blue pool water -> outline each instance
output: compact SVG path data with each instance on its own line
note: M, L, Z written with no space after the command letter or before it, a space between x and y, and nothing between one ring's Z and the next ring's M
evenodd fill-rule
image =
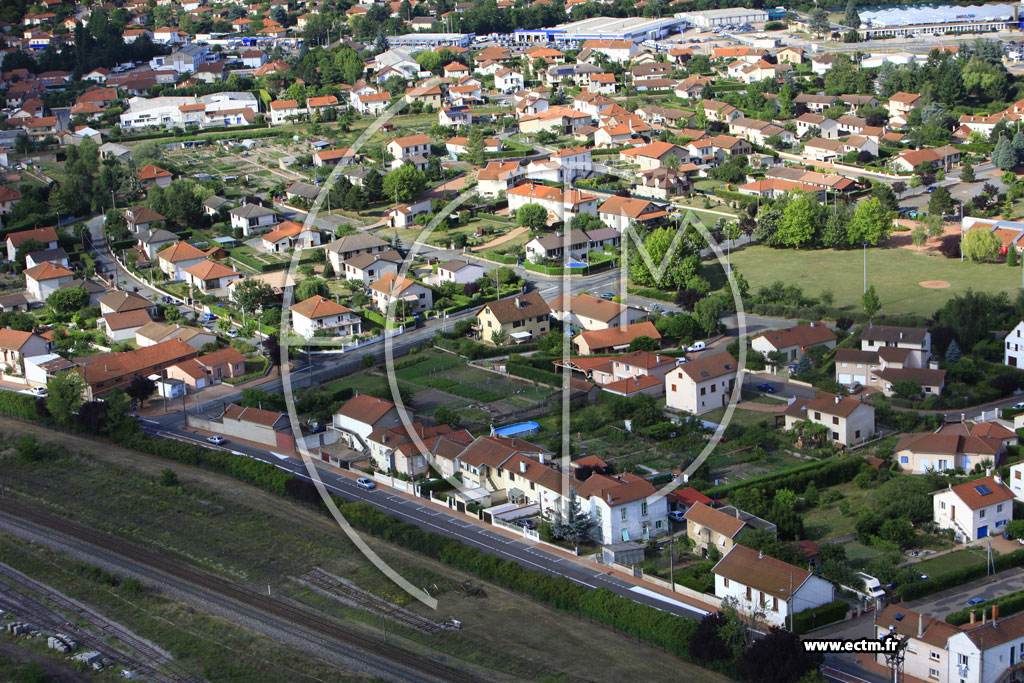
M582 262L570 262L565 265L570 268L582 268L587 266L587 264Z
M536 434L539 430L539 424L533 421L527 421L497 428L493 430L493 435L501 437L522 437L531 434Z

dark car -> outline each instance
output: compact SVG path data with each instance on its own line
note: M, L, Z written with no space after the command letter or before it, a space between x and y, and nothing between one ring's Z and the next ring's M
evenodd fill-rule
M764 382L756 385L757 390L766 393L776 393L776 388L772 385L768 383Z
M531 519L520 519L515 521L515 525L532 530L537 528L537 522Z
M968 607L972 607L987 601L984 599L979 597L975 597L967 601L965 604Z

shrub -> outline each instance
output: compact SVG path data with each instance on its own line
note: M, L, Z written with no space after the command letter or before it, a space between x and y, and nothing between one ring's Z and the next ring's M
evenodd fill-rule
M795 632L799 634L805 633L812 629L843 620L849 610L849 604L843 600L837 600L821 606L796 613L793 617L793 627Z

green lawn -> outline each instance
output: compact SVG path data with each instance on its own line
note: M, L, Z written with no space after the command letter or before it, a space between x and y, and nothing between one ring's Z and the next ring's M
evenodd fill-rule
M930 576L935 576L947 572L979 564L985 561L985 551L976 547L957 551L931 559L925 560L914 565L915 570Z
M870 502L870 496L878 489L862 489L851 482L829 487L843 495L842 500L820 505L809 514L805 515L805 528L806 536L809 540L820 541L838 537L853 532L858 511ZM849 501L849 511L844 515L840 508L840 504L844 500Z
M874 285L882 301L882 314L912 314L929 315L944 304L949 298L970 288L991 293L1017 289L1020 285L1020 272L1000 264L978 264L937 256L922 255L910 249L895 248L867 250L868 283ZM752 246L731 253L732 264L745 276L753 291L777 280L802 287L805 295L815 297L825 290L833 291L836 306L860 312L863 289L863 254L861 250L840 251L826 250L809 251ZM943 289L924 289L918 283L927 280L941 280L950 283L950 287Z
M733 414L731 422L741 425L753 425L765 420L770 422L774 419L771 414L758 411L754 411L741 409L736 409ZM719 408L702 415L701 419L718 424L724 419L726 408Z

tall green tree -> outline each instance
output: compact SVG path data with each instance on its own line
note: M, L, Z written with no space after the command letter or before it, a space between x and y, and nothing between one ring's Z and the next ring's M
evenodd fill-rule
M546 208L538 203L530 202L519 207L516 211L516 221L517 225L535 230L542 230L547 226L548 212Z
M949 191L943 186L938 186L930 196L928 204L928 213L940 216L951 214L954 207L953 200Z
M865 242L872 245L877 245L888 237L892 229L892 214L882 206L881 202L874 196L858 203L848 230L850 241L856 244Z
M391 171L384 177L383 184L384 197L387 201L408 202L420 195L426 189L427 181L424 173L411 164L405 163Z
M862 23L856 8L857 4L856 0L848 0L846 7L843 24L853 29L858 29Z
M988 227L976 226L966 231L962 239L962 249L964 257L974 262L994 262L998 260L1002 245L1000 239Z
M233 297L242 312L243 323L244 325L246 312L253 313L273 299L273 291L269 284L256 278L246 278L234 288Z
M82 375L72 369L52 376L47 383L47 391L46 406L54 420L60 425L68 427L72 426L76 419L75 414L83 402L86 384Z
M869 319L874 317L882 308L881 302L874 285L870 285L862 297L862 309Z
M784 209L778 232L778 240L782 245L799 248L813 246L818 226L823 225L825 221L825 210L813 193L804 193L791 200Z
M475 165L482 166L485 162L485 156L486 144L483 129L478 126L473 126L468 133L466 148L466 158L468 162Z
M960 177L962 182L975 182L976 178L973 166L969 162L965 162L962 166L961 173Z

